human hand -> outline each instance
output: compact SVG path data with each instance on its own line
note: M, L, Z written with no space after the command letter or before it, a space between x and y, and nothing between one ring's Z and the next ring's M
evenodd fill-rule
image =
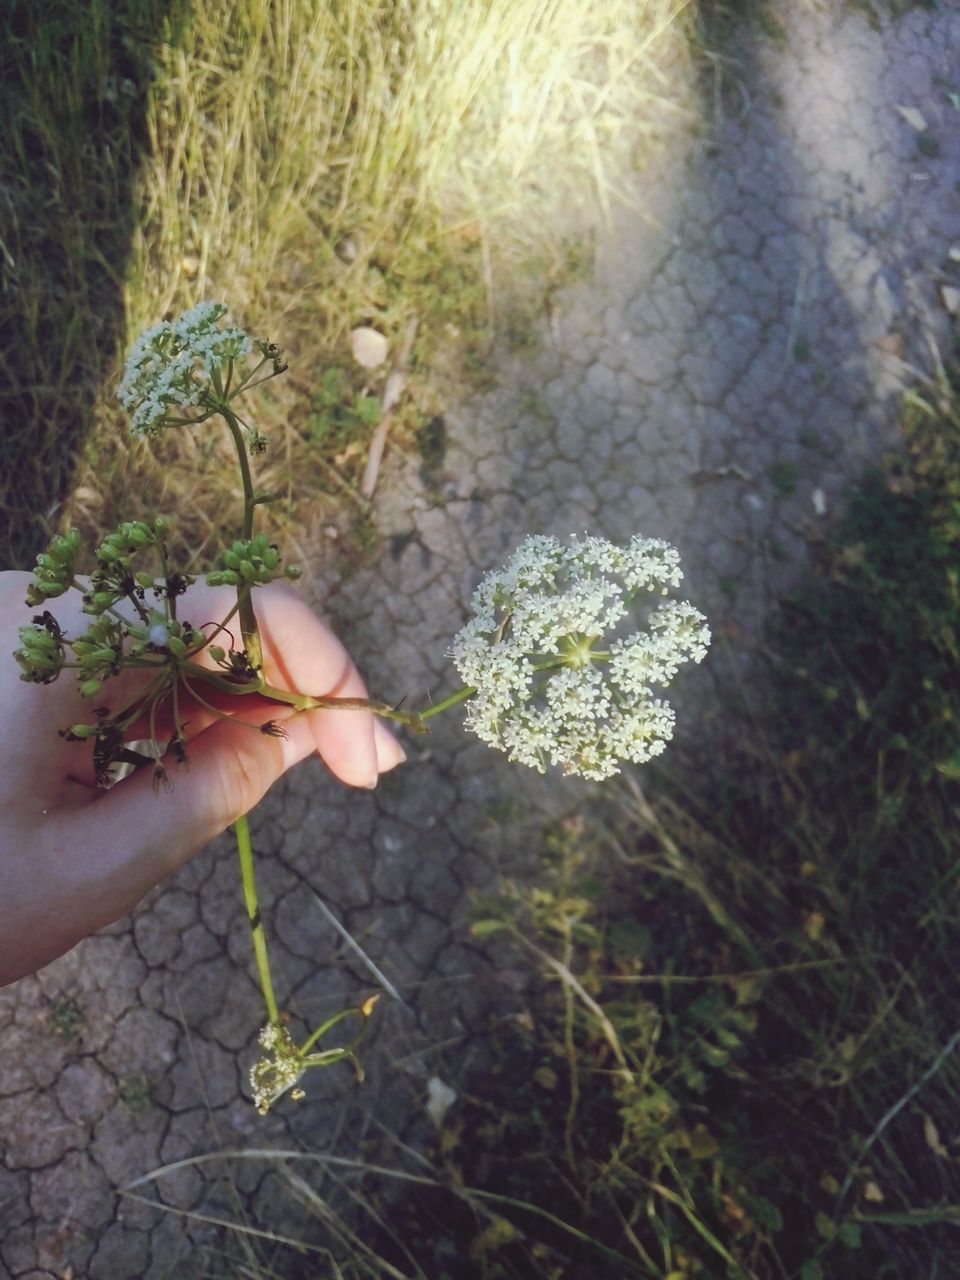
M92 706L107 702L113 710L133 701L145 682L144 672L125 670L92 699L81 699L69 670L49 687L20 681L12 654L18 643L18 629L38 612L23 604L30 574L0 572L0 692L4 709L0 725L0 886L0 986L47 964L90 933L130 912L145 893L256 804L287 768L316 752L334 775L349 786L374 787L379 775L404 761L404 752L389 730L369 712L318 710L293 715L289 708L256 696L204 698L227 714L225 719L198 702L182 701L188 764L167 763L174 790L155 792L151 770L143 768L108 790L96 786L90 743L66 742L57 730L91 718ZM291 587L276 582L254 592L266 680L274 686L317 696L367 697L365 686L343 646ZM179 614L198 627L226 616L236 592L197 583L180 600ZM77 592L69 592L46 605L64 631L77 635L89 624ZM248 727L268 720L283 721L286 737L266 736ZM157 724L160 740L172 726Z

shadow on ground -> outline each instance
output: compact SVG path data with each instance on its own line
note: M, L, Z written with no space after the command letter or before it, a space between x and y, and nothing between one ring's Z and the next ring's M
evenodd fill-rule
M188 15L188 0L95 0L89 5L76 0L7 0L0 14L0 112L4 121L0 158L0 569L27 566L52 533L58 506L69 489L76 462L90 428L104 376L124 339L123 281L136 219L136 175L145 158L144 111L152 74L152 51L160 40L171 40Z

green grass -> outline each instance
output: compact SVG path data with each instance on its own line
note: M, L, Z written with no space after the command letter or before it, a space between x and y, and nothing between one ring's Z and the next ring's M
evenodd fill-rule
M0 259L4 448L0 470L0 555L6 564L23 564L53 530L73 521L91 535L158 507L181 512L181 552L203 560L235 499L223 474L220 444L177 433L157 453L129 442L112 398L124 350L140 329L205 297L227 297L241 324L287 348L292 373L272 388L262 425L276 445L264 483L287 496L289 510L323 490L309 464L311 400L324 369L338 366L355 383L346 337L356 323L376 324L397 347L413 315L421 322L410 362L411 400L431 417L438 392L426 390L440 348L454 351L453 369L484 369L492 342L517 307L534 313L551 286L547 267L564 263L572 193L590 191L601 206L609 201L607 151L625 140L636 146L653 119L684 122L686 34L676 20L682 0L600 0L586 7L577 0L468 0L463 4L233 0L193 6L188 0L11 1L0 16L5 130L0 141L0 177L9 193L0 204Z

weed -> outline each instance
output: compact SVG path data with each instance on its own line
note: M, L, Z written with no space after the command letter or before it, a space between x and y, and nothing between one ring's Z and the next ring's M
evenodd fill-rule
M330 367L324 371L310 400L310 407L303 429L305 437L312 445L319 446L329 453L335 454L352 445L363 444L380 418L380 402L378 397L362 391L351 393L348 389L345 376L338 367Z
M151 1088L149 1080L145 1074L141 1072L125 1078L120 1081L119 1094L122 1101L133 1113L140 1113L146 1111L151 1105Z
M46 1018L58 1036L65 1040L72 1040L78 1038L84 1025L84 1014L82 1002L79 993L71 990L60 994L52 1002Z

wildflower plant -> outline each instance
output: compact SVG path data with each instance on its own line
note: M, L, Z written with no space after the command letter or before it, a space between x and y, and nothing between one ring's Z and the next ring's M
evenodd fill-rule
M60 730L67 740L90 744L97 783L112 786L121 766L151 769L156 790L173 785L168 772L189 759L183 703L197 702L221 716L203 694L273 700L293 713L323 708L365 709L421 733L431 717L467 701L466 726L514 760L542 771L550 764L591 779L607 779L625 762L642 763L662 751L673 730L673 710L656 692L668 684L682 662L703 660L710 637L704 617L690 604L667 598L682 580L677 552L663 541L636 537L623 549L594 536L569 541L539 536L526 538L504 568L485 577L474 594L472 618L453 641L452 657L465 685L423 712L405 711L371 699L330 697L274 687L265 679L252 591L275 580L300 576L296 566L282 564L278 547L254 527L257 509L271 500L255 488L250 460L265 451L268 441L240 413L238 398L287 369L277 345L253 339L228 320L224 304L207 302L144 332L133 348L118 392L135 433L153 439L165 431L222 419L234 443L243 488L242 526L205 581L235 589L236 600L221 621L195 625L184 616L182 599L195 579L169 562L166 520L123 522L95 548L90 575L79 574L80 536L75 529L57 536L37 561L26 604L40 610L21 631L16 656L23 680L49 685L67 670L75 672L81 696L98 704L89 720ZM256 1106L264 1113L283 1093L299 1096L304 1071L349 1057L359 1069L355 1044L327 1050L315 1049L318 1040L346 1017L357 1016L363 1031L375 1002L335 1015L297 1046L275 999L258 902L247 819L234 823L244 896L267 1018L250 1081ZM72 590L80 592L88 627L74 636L66 634L46 604ZM119 709L108 705L110 680L130 669L144 673L141 694ZM283 724L271 719L250 731L283 735ZM173 725L169 736L157 737L159 723Z

